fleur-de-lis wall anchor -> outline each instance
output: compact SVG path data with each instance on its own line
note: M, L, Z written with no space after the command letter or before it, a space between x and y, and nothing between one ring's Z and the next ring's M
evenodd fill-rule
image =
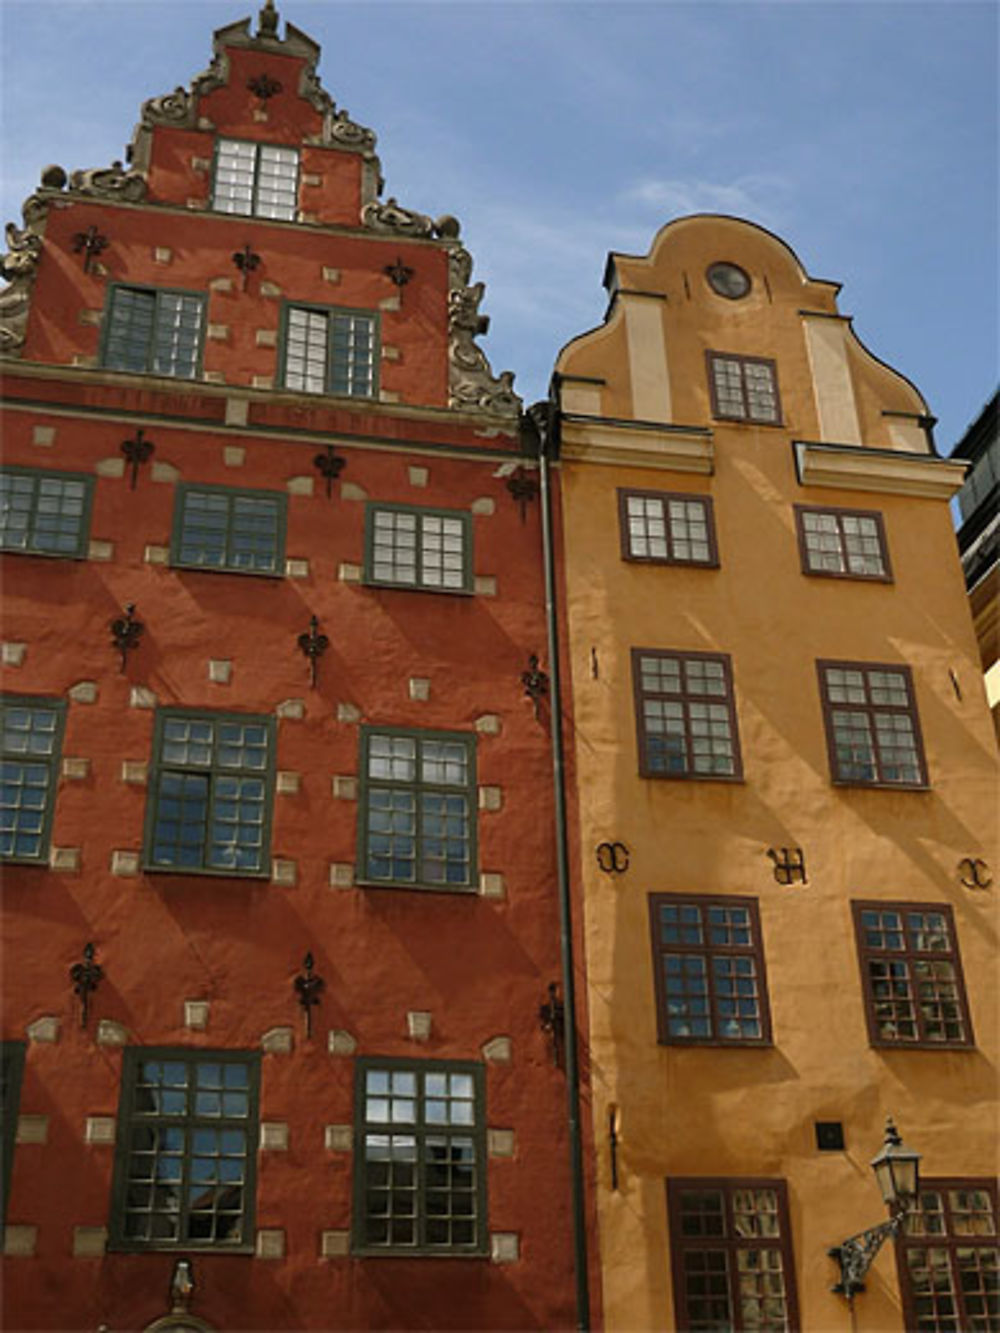
M304 1012L306 1037L312 1039L312 1008L320 1003L320 996L325 984L323 978L314 973L314 959L311 952L307 952L303 961L303 972L294 978L294 987L298 1001Z
M346 464L346 459L335 453L332 445L328 444L323 452L314 456L313 464L325 481L327 499L331 498L333 483L339 476Z
M548 1000L539 1008L539 1020L541 1028L549 1034L551 1040L554 1063L562 1069L564 1061L565 1037L565 1009L563 1000L560 994L558 983L550 982L548 988Z
M147 461L155 451L155 445L152 441L145 439L143 428L138 428L134 438L123 441L120 447L122 453L130 465L130 489L135 490L136 486L139 466Z
M76 233L73 238L73 249L75 253L84 252L83 272L89 275L93 270L93 264L97 256L108 246L109 242L107 237L99 233L96 226L91 224L86 231Z
M74 987L74 993L81 1001L81 1028L87 1028L90 996L97 988L104 976L102 967L94 962L95 946L92 942L87 942L83 950L83 962L72 965L69 975Z
M265 72L247 80L246 88L262 101L266 101L281 92L283 87L280 81L273 79Z
M416 271L404 264L398 255L395 262L384 267L383 272L400 289L409 283Z
M536 720L540 720L540 707L542 699L548 695L549 681L547 673L540 669L538 656L532 653L529 658L529 665L527 670L520 675L525 694L532 702Z
M527 505L535 500L539 492L539 482L533 475L521 468L519 468L508 477L505 484L513 499L518 503L522 522L526 520Z
M112 645L120 654L120 670L124 672L129 651L136 649L144 632L144 624L134 618L136 607L134 603L127 603L124 609L125 615L111 621L109 625L112 637Z
M242 274L242 289L246 292L250 274L257 269L261 262L261 256L253 251L248 241L241 251L237 251L232 254L232 260Z
M324 634L320 633L318 628L319 624L317 616L311 616L309 631L299 635L297 640L300 651L308 658L310 671L311 687L315 688L317 683L318 667L319 658L326 652L329 646L329 638Z

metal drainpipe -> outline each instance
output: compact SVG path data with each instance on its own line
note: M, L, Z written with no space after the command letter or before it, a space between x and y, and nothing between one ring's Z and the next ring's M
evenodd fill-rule
M561 957L565 1031L565 1065L569 1132L577 1329L585 1332L591 1328L582 1138L581 1133L573 938L567 836L561 685L552 520L549 452L555 447L556 405L550 400L544 423L539 423L540 444L539 451L540 496L547 636L550 682L551 728Z

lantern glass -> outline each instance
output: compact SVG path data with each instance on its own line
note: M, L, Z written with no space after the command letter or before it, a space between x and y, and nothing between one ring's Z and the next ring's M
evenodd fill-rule
M919 1169L920 1155L906 1148L891 1121L887 1126L885 1143L871 1163L884 1201L891 1208L903 1206L916 1197L919 1189Z

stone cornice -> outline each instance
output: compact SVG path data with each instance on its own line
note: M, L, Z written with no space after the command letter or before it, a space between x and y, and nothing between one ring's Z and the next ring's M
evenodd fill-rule
M708 428L676 426L647 422L634 422L605 418L564 415L560 421L560 458L565 463L581 462L618 466L640 467L652 470L710 475L714 472L714 442L712 433Z
M803 486L825 486L833 488L904 495L932 499L949 500L961 487L965 472L965 465L931 455L921 455L853 446L793 441L798 479Z

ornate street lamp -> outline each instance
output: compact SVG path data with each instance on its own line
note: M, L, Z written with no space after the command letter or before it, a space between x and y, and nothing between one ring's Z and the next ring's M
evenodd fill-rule
M890 1115L887 1119L884 1144L871 1163L885 1203L890 1211L889 1220L855 1235L828 1251L829 1256L838 1262L841 1272L840 1281L831 1289L851 1302L856 1293L865 1289L864 1278L885 1241L899 1233L906 1215L917 1200L919 1192L919 1154L905 1147Z

